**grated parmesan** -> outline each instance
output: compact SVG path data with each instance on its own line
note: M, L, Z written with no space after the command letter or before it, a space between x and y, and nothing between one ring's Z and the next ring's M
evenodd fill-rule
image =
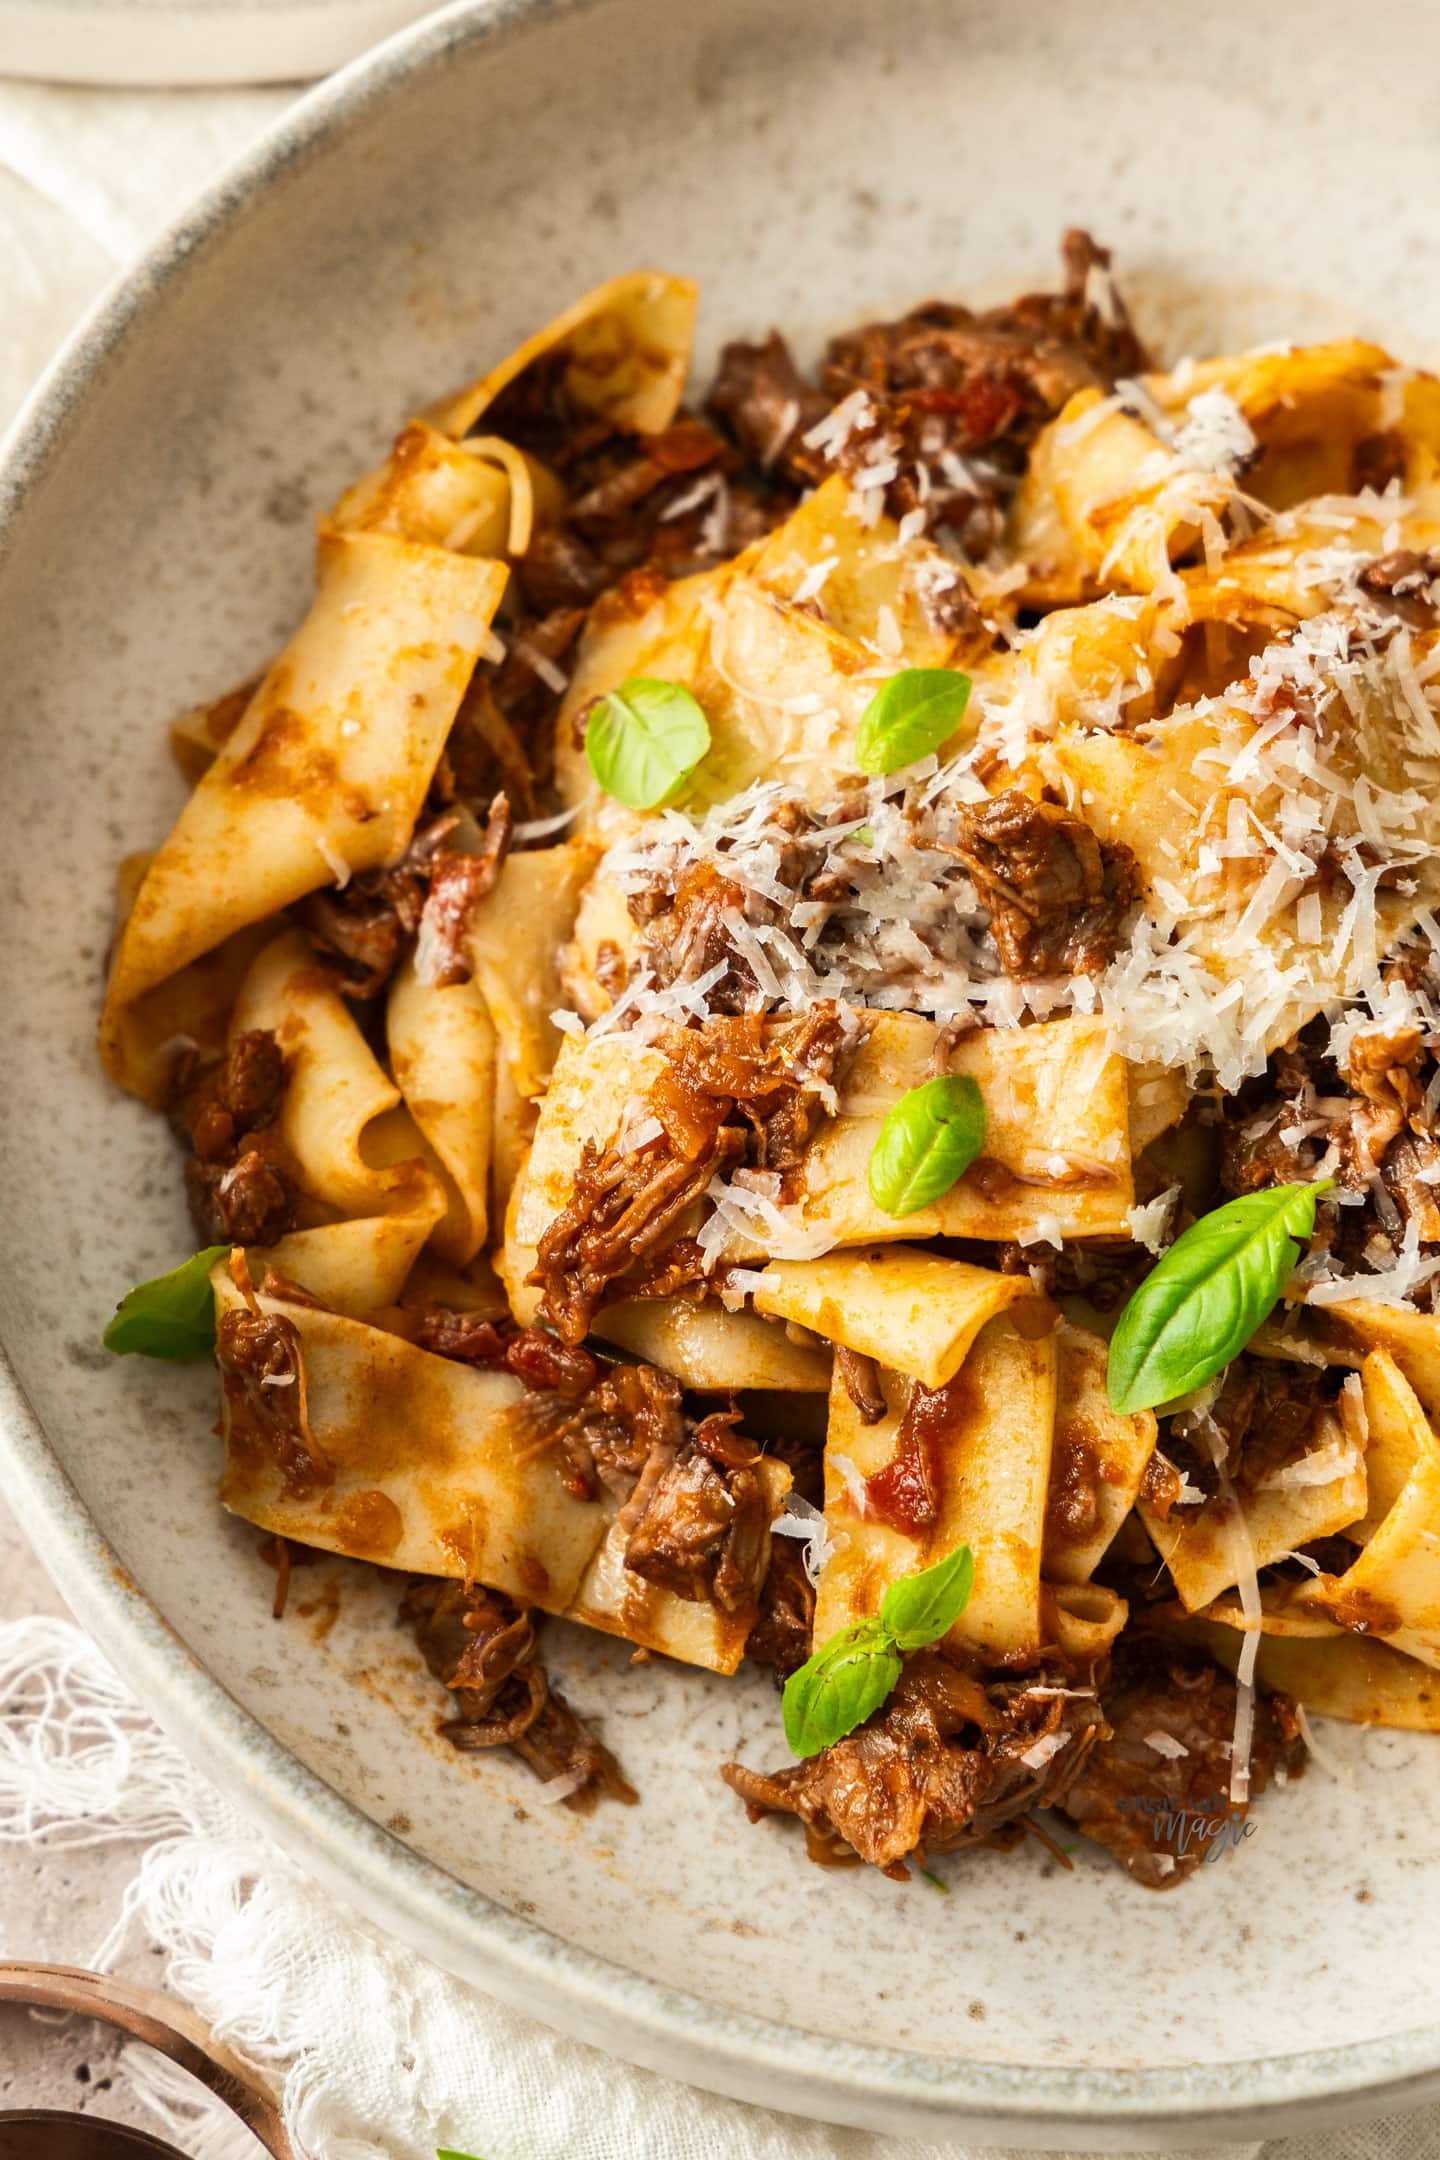
M1245 1626L1236 1667L1236 1709L1231 1745L1230 1799L1237 1805L1249 1803L1254 1713L1254 1677L1263 1617L1255 1549L1248 1522L1227 1467L1227 1442L1209 1412L1201 1412L1194 1421L1194 1428L1205 1444L1216 1473L1219 1496L1224 1505L1218 1525L1220 1535L1228 1544Z
M1218 387L1199 392L1187 403L1184 420L1174 432L1170 444L1176 456L1193 469L1233 475L1257 451L1257 438L1233 396Z
M770 1525L772 1535L784 1536L800 1541L802 1562L807 1578L814 1587L818 1587L823 1570L837 1549L837 1544L829 1532L823 1511L799 1495L792 1493L787 1496L784 1510Z
M1355 1447L1336 1441L1311 1451L1297 1460L1258 1479L1259 1488L1267 1490L1291 1490L1330 1484L1349 1476L1362 1465L1363 1457Z
M1177 1182L1148 1203L1131 1207L1127 1213L1127 1225L1134 1240L1156 1255L1162 1254L1170 1240L1176 1203L1182 1188Z
M868 1509L868 1501L866 1481L851 1457L845 1453L827 1447L825 1459L827 1468L832 1467L840 1478L852 1513L859 1519L865 1519Z
M343 890L349 883L352 873L352 867L323 831L317 835L317 846L331 872L335 887Z
M1019 1760L1030 1768L1039 1769L1048 1763L1065 1747L1072 1735L1062 1732L1053 1732L1042 1735L1029 1747L1020 1753Z
M1145 1745L1158 1755L1167 1760L1176 1760L1188 1756L1190 1750L1172 1735L1162 1730L1156 1730L1145 1737Z

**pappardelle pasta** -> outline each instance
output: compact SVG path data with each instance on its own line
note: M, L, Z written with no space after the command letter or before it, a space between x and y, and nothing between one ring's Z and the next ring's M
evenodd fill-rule
M202 1251L122 1304L110 1347L218 1362L226 1507L267 1533L283 1582L296 1546L375 1562L408 1578L402 1602L461 1749L509 1746L566 1806L637 1798L621 1765L545 1676L537 1622L553 1614L723 1677L760 1664L782 1685L787 1764L725 1770L751 1816L797 1816L813 1858L907 1868L953 1848L1015 1843L1053 1808L1152 1888L1183 1880L1209 1847L1160 1821L1242 1821L1255 1794L1303 1766L1308 1714L1436 1731L1440 1721L1440 381L1357 339L1155 368L1089 236L1067 234L1063 288L982 313L941 301L837 337L806 375L781 336L727 346L704 404L684 406L696 288L648 271L603 284L478 381L420 415L321 521L310 611L265 671L172 727L191 798L157 853L128 860L100 1044L112 1077L174 1123Z

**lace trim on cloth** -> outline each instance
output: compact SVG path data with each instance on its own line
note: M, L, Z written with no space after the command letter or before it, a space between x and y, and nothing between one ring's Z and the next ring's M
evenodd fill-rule
M287 2129L306 2160L430 2160L442 2145L495 2160L957 2160L1005 2160L994 2150L900 2140L781 2117L623 2066L498 2004L370 1928L302 1874L187 1765L77 1626L37 1616L0 1625L0 1846L26 1848L24 1863L0 1851L0 1871L88 1846L128 1841L137 1847L137 1867L113 1925L100 1944L4 1944L5 1954L60 1958L163 1982L281 2092ZM126 2073L175 2140L199 2160L249 2160L260 2148L150 2051L131 2046ZM1190 2155L1196 2160L1440 2160L1440 2110L1295 2144L1230 2144Z

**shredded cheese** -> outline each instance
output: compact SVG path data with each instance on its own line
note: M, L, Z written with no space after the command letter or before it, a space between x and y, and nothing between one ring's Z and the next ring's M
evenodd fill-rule
M823 1512L798 1494L787 1495L784 1511L771 1522L771 1533L800 1541L802 1562L809 1582L818 1588L822 1571L838 1547L829 1532Z
M1158 1755L1168 1760L1178 1759L1188 1756L1190 1750L1172 1735L1162 1730L1157 1730L1145 1736L1145 1745Z

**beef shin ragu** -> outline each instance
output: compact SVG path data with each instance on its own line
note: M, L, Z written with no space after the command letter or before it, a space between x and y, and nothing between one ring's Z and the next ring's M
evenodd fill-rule
M198 1248L123 1300L109 1347L217 1366L223 1501L288 1565L346 1559L399 1578L414 1674L456 1751L499 1751L472 1804L633 1802L648 1744L624 1660L697 1705L729 1686L747 1705L744 1757L685 1793L710 1853L742 1869L756 1839L903 1881L938 1856L996 1847L1174 1888L1212 1860L1240 1868L1257 1818L1302 1768L1310 1716L1434 1732L1440 1721L1440 381L1359 339L1189 359L1131 316L1106 247L1066 232L1057 284L995 305L958 292L816 328L732 310L710 378L690 378L696 287L670 272L621 274L421 414L321 517L313 589L272 664L174 725L190 799L168 838L129 863L100 1036L109 1075L173 1125ZM624 1770L546 1673L602 1634L624 1647L573 1692L624 1747ZM570 1836L626 1836L616 1808Z

